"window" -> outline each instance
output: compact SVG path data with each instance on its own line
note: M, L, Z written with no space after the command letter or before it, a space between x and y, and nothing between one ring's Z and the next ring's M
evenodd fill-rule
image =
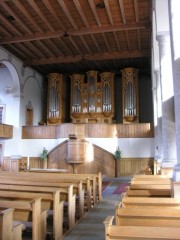
M0 123L4 123L5 107L6 106L0 105L0 106Z

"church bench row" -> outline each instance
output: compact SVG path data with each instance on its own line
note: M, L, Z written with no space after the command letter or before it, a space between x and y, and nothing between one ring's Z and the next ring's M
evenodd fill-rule
M150 181L154 180L159 181L170 180L172 179L168 176L164 175L134 175L132 178L132 180L143 180L147 181L150 180Z
M37 182L39 179L34 178L37 176L28 175L25 172L26 176L24 176L24 173L20 174L20 179L17 178L19 178L19 174L14 176L14 174L8 172L8 174L4 173L0 175L1 181L2 182L4 182L4 186L1 182L1 188L4 189L8 190L13 189L17 191L18 190L22 191L38 191L42 192L42 186L44 186L45 182L47 181L46 185L51 186L52 188L52 184L54 187L59 187L59 183L58 186L57 185L57 183L52 183L54 182L54 178L52 181L52 175L50 175L50 182L49 184L46 178L43 177L47 174L43 174L43 176L41 179L42 182L38 183L41 187L36 186L36 188L34 185L38 185L37 184L36 180ZM70 229L75 223L75 197L73 202L72 199L69 204L69 223ZM57 228L53 231L55 235L56 234L57 235L58 230L62 228L60 226L57 231ZM67 186L70 184L66 183L61 183L61 187L66 185ZM56 175L56 182L57 180L59 181L57 177L59 175ZM22 180L22 178L26 180L25 183ZM77 181L75 178L73 181ZM28 181L30 180L30 179L34 181ZM25 187L26 186L24 184L29 185ZM97 179L97 176L94 177ZM18 180L18 184L17 186L17 182ZM32 182L33 182L33 187L32 185ZM67 181L67 180L68 179L64 180ZM62 195L61 198L62 200ZM53 221L56 222L58 221ZM8 184L8 188L7 186ZM55 229L55 225L54 228Z
M0 178L0 189L7 190L11 189L12 190L17 190L35 192L49 192L55 189L61 190L60 191L60 200L66 202L67 202L68 208L68 224L70 229L75 224L76 202L76 196L73 192L73 186L72 184L68 184L68 185L63 187L61 183L60 184L56 183L38 182L34 182L19 180L19 182L16 178L14 179L5 179Z
M15 184L32 186L32 185L36 186L40 186L53 187L61 188L61 192L64 192L63 188L64 190L65 188L65 192L67 192L68 187L72 186L74 196L76 195L78 198L77 197L78 207L78 213L79 217L82 217L84 213L84 191L82 186L82 182L73 183L63 182L58 179L48 179L44 176L41 178L32 177L30 178L24 178L21 176L9 176L7 180L7 176L1 176L0 174L0 182L4 184ZM68 194L70 197L70 199L69 200L67 199L66 194L61 194L61 199L65 201L65 202L69 202L68 207L70 210L71 208L70 204L72 204L72 202L68 201L72 199L71 195L73 194Z
M102 199L102 176L101 172L99 172L96 174L88 174L90 173L84 174L74 174L66 173L55 171L49 171L48 174L46 170L45 173L46 171L46 176L50 177L52 174L53 176L57 175L59 176L60 174L70 178L76 179L80 179L82 180L88 178L92 179L93 181L94 197L98 196L98 200L101 201ZM36 170L30 169L31 174L32 172L37 173L41 173L42 175L42 169L40 172L37 168ZM97 190L97 195L95 195L95 194Z
M95 174L63 174L56 172L45 173L45 174L41 172L22 172L18 173L6 172L7 173L1 172L0 176L4 176L6 177L8 176L6 175L15 177L16 176L21 176L25 179L24 180L28 178L28 177L32 180L37 181L36 178L42 178L46 177L47 180L52 179L57 181L73 183L77 183L76 184L80 181L82 181L83 186L86 192L87 200L87 206L88 210L94 205L96 204L99 199L99 202L102 198L102 184L101 173ZM93 202L92 204L92 200L93 198ZM80 215L82 214L81 212Z
M180 210L178 207L174 208L162 208L162 207L157 209L157 207L150 208L146 207L142 208L135 207L137 208L126 208L118 207L117 209L116 207L116 212L115 217L116 225L121 226L140 226L161 227L179 227L180 229L180 220L179 218L180 214Z
M19 188L15 186L15 189L12 190L8 189L6 190L4 186L4 190L0 189L0 199L12 200L14 201L15 199L20 201L21 200L33 199L41 197L41 203L42 211L47 211L47 217L49 213L49 210L53 210L53 236L55 240L58 240L62 238L63 234L63 206L64 202L60 200L60 190L58 190L50 188L46 188L46 193L44 189L41 189L41 192L28 192L29 188L23 190L19 186Z
M180 240L180 228L174 227L164 227L136 226L123 226L113 225L113 222L114 216L109 216L105 219L104 223L105 227L105 240L115 240L113 239L120 240L131 240L135 239L142 240Z
M122 207L123 208L142 208L146 207L151 208L179 208L180 210L180 198L162 198L154 197L155 198L140 197L142 198L124 196L121 201L120 204L117 205L116 208Z
M5 240L22 240L22 234L23 224L14 224L13 221L13 215L14 209L10 208L7 208L0 210L0 239Z
M10 200L0 199L0 208L10 208L14 209L13 216L13 221L17 221L24 224L26 229L26 227L30 224L27 223L31 222L32 236L32 240L45 240L46 236L46 221L47 213L46 211L42 211L41 204L41 198L40 198L23 201L14 199L12 200L14 201ZM10 223L11 225L11 221L10 219Z
M167 177L161 177L161 175L135 175L132 179L128 188L127 186L126 192L122 194L130 197L170 197L173 195L172 186L172 182L171 178Z

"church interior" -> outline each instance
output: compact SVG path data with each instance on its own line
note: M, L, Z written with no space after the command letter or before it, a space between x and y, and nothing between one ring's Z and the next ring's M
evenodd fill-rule
M180 34L177 28L179 18L177 0L30 0L2 0L0 4L0 175L0 225L1 239L26 240L44 240L103 239L107 240L116 239L180 239L179 211L180 201L180 119L180 76L179 71L180 67L178 42ZM98 206L103 209L107 203L111 210L103 213L100 226L102 237L88 235L86 226L85 233L81 234L72 231L79 223L98 211ZM118 207L113 205L118 201Z

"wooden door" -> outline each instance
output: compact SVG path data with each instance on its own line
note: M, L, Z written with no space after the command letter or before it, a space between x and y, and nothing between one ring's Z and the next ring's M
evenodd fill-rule
M27 106L26 111L26 126L32 126L33 124L33 109L32 108L28 108Z

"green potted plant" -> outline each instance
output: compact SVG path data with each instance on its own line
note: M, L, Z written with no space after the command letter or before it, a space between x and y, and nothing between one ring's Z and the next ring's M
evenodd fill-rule
M118 160L121 158L121 154L122 152L120 150L119 145L116 149L115 154L114 152L114 157L117 161Z
M43 168L47 168L47 157L48 159L47 155L48 157L48 152L46 148L44 147L42 152L40 156L40 157L43 162Z
M121 155L122 153L119 147L119 145L116 149L115 153L114 151L115 165L115 177L119 176L118 175L118 165L120 165L116 162L121 159Z

